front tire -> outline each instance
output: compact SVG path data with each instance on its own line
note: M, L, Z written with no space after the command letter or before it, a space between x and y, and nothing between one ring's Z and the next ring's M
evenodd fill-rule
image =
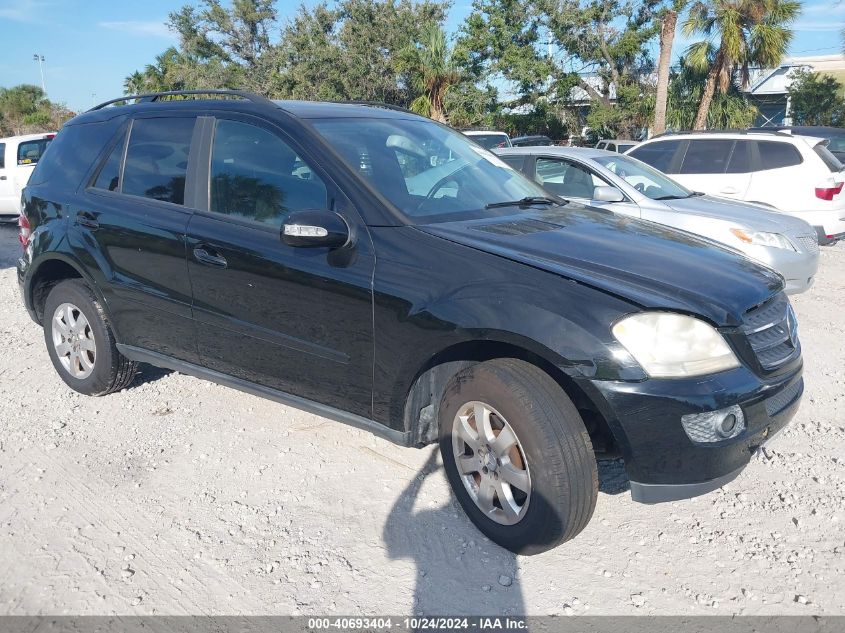
M92 291L82 280L73 279L60 282L51 289L45 304L43 323L45 342L52 362L59 375L66 384L77 392L93 396L105 395L122 389L129 385L137 372L137 363L126 358L117 350L116 343L103 308Z
M596 461L589 436L577 410L560 386L547 374L531 364L515 359L497 359L472 366L454 376L447 386L440 405L440 448L448 479L458 500L471 520L487 537L508 550L521 554L541 553L575 537L588 523L596 505L598 486Z

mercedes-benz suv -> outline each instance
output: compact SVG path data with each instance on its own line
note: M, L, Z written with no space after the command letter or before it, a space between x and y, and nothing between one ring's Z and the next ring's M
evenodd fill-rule
M538 553L575 536L587 525L598 498L597 455L622 455L634 499L647 503L685 498L711 491L740 474L756 449L794 416L802 394L802 360L794 316L780 275L712 242L657 225L549 197L541 188L458 132L403 110L373 105L271 101L244 92L183 93L124 98L99 106L67 123L49 146L24 191L18 277L26 309L43 328L47 351L62 381L78 392L98 397L130 386L139 362L171 368L368 429L405 447L439 444L449 482L469 517L492 540L516 552Z

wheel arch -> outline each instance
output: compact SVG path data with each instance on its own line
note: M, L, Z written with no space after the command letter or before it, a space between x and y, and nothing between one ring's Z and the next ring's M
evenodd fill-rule
M99 287L78 261L62 253L51 253L50 255L40 259L30 274L26 287L26 294L25 298L27 305L39 324L43 323L45 303L50 290L58 283L67 279L81 279L90 287L108 315L108 309L101 291Z
M439 404L449 380L459 372L477 363L502 358L515 358L535 366L551 377L573 402L583 419L597 452L615 454L617 445L614 433L598 407L578 383L561 368L554 353L549 350L539 350L511 341L485 339L481 340L469 340L453 344L438 351L419 369L406 394L404 409L404 428L409 431L410 443L417 446L423 446L435 442L438 436L438 424Z

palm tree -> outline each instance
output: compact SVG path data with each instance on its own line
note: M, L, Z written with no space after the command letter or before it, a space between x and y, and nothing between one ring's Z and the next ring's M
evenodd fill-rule
M141 94L145 91L146 83L145 77L140 71L136 71L125 78L123 86L125 95L134 95Z
M431 24L424 27L419 43L412 44L401 53L399 59L399 68L410 76L412 90L419 95L410 103L411 110L440 122L446 122L446 115L444 103L445 96L450 87L460 81L461 74L448 46L445 32L439 25Z
M747 87L749 79L749 69L752 64L769 67L779 64L787 50L793 34L788 26L800 15L801 3L796 0L696 0L690 8L687 18L683 25L683 33L688 36L698 33L704 35L705 39L690 46L686 56L693 67L709 68L694 124L694 129L704 129L709 108L717 88L722 93L726 92L735 72L739 71L742 86Z
M672 0L671 4L664 9L661 16L661 25L659 39L659 58L657 70L657 79L653 128L653 134L662 134L666 128L666 115L672 50L674 41L678 17L685 7L687 0Z

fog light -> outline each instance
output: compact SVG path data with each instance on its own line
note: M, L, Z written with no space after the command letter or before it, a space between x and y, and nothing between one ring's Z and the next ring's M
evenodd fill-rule
M701 443L716 442L737 437L745 430L744 416L741 409L737 404L727 408L715 411L696 414L683 415L681 419L683 428L690 439L695 442Z

